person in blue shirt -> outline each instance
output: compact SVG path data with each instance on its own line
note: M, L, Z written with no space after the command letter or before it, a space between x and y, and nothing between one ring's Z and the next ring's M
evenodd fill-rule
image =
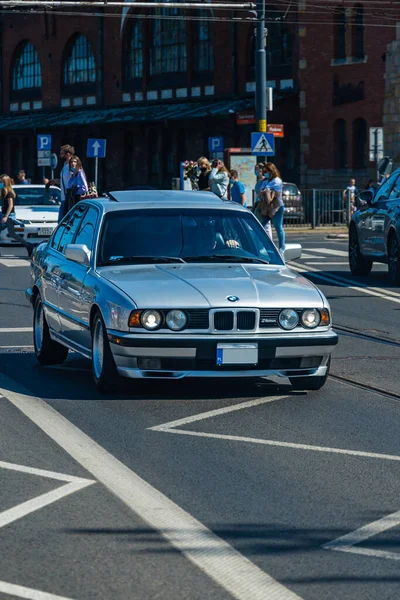
M18 180L18 184L22 184L27 185L29 184L29 182L26 178L26 176L25 171L21 169L18 173L18 177L17 175Z
M245 190L244 184L240 182L238 172L235 170L230 170L230 182L231 186L230 191L230 196L232 201L242 205L243 206L247 207L246 201Z

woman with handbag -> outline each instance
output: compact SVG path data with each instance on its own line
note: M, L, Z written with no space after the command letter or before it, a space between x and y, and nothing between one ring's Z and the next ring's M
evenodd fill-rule
M68 181L66 193L67 212L78 202L85 196L88 194L88 183L83 169L81 160L76 155L70 158L69 164L71 175Z
M265 192L268 190L274 193L274 197L269 195L271 205L269 207L269 213L270 219L276 231L278 239L278 246L281 253L283 253L285 248L285 235L283 227L284 206L282 196L283 183L278 168L272 163L265 163L264 171L265 181L261 187L261 192Z

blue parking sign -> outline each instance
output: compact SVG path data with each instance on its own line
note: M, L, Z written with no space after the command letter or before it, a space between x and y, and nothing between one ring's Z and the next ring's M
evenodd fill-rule
M223 152L224 150L224 138L222 137L209 137L208 140L208 151L213 153L218 152Z
M52 138L51 134L38 134L37 137L37 150L40 151L51 151L52 142Z

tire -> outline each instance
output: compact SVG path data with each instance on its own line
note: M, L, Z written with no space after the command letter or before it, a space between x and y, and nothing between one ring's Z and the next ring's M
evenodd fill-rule
M289 378L290 382L292 386L293 390L300 391L313 391L320 390L325 384L328 378L330 367L331 359L329 359L327 366L327 370L325 376L311 376L297 377Z
M371 272L373 262L363 257L360 250L358 239L357 232L354 226L351 226L349 234L349 246L348 251L350 271L351 271L352 275L358 276L367 275Z
M36 357L39 362L42 366L61 364L65 361L68 355L68 348L57 342L51 339L49 329L43 308L43 303L39 294L36 298L34 307L33 328L34 349Z
M393 285L400 285L400 247L399 242L396 235L392 234L389 239L388 244L388 271L390 283Z
M110 347L104 322L100 314L97 312L94 318L92 329L92 372L94 381L97 389L101 392L107 392L114 391L118 384L119 376Z

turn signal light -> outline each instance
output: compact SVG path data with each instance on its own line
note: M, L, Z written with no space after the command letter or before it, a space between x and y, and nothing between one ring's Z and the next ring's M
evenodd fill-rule
M330 324L330 317L329 312L327 309L323 309L321 310L320 311L321 317L320 326L326 326Z
M137 310L131 312L128 322L129 327L140 327L141 329L142 325L140 320L141 312L143 311Z

